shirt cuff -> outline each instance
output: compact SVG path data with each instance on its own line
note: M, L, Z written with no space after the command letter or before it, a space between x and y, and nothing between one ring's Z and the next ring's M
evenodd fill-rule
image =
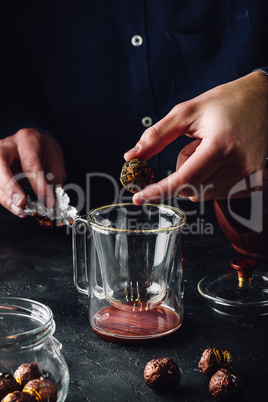
M252 71L262 71L268 75L268 67L261 67L259 68L258 68Z
M46 133L48 136L54 137L51 132L51 130L49 126L39 119L34 117L25 110L25 114L22 110L13 109L15 110L0 110L0 139L7 137L14 134L21 129L28 128L34 129L40 132Z

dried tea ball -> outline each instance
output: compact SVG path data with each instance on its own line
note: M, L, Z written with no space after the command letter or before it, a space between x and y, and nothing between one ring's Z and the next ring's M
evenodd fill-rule
M135 193L143 189L148 185L153 183L154 179L153 171L146 162L139 159L133 159L128 161L123 165L120 177L120 180L123 186L130 192Z
M237 373L231 371L227 369L222 368L215 373L211 378L209 384L209 391L212 396L218 401L222 401L241 396L243 391L243 384L241 376Z
M199 362L198 366L201 372L202 373L208 376L212 375L221 368L225 368L230 369L232 368L232 357L229 351L217 348L209 348L205 350L204 351Z
M1 372L0 375L0 400L2 400L6 395L15 391L20 390L20 386L19 385L12 374L5 372Z
M28 394L20 391L16 391L12 393L10 393L3 398L1 402L34 402L37 400Z
M161 390L170 389L168 388L174 387L179 384L181 376L180 375L180 371L178 366L172 359L168 358L158 358L150 361L146 364L144 371L144 378L147 385L151 388Z
M15 372L14 373L14 377L16 380L22 387L31 380L36 379L41 377L41 373L36 362L32 362L34 363L25 363L19 366Z
M55 385L52 381L48 379L44 380L43 376L42 378L32 380L27 383L23 389L23 392L27 393L32 396L35 397L38 402L56 402L57 398L57 389ZM42 399L38 399L38 397L40 398Z

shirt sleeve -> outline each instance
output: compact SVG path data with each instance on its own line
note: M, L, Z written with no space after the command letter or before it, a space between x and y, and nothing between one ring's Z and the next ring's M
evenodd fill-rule
M268 66L266 67L261 67L254 70L255 71L262 71L268 75Z
M27 128L34 129L40 132L42 132L54 138L51 128L45 123L40 119L35 116L28 110L13 108L15 109L0 109L0 139L7 137L14 134L18 131L22 129Z

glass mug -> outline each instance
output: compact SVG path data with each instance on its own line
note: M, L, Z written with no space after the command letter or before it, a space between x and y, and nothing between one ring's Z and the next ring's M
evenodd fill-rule
M88 295L88 301L89 321L94 331L103 338L112 342L133 343L163 336L174 332L181 326L183 318L183 293L182 236L181 229L186 220L183 212L170 206L151 204L139 206L129 203L104 206L94 209L87 215L87 219L77 218L73 225L73 253L74 283L79 292Z

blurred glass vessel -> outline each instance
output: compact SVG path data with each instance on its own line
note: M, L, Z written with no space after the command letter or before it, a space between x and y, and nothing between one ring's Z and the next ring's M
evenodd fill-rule
M220 226L226 236L230 241L234 249L240 254L239 258L231 262L233 271L227 271L221 275L217 274L209 275L201 280L198 285L198 289L201 295L208 299L212 308L217 311L222 313L234 315L264 315L268 314L268 277L267 272L262 272L257 269L258 263L264 263L268 262L268 163L266 163L262 178L262 188L258 191L252 192L250 197L246 198L232 198L228 200L215 200L214 205L216 216Z

